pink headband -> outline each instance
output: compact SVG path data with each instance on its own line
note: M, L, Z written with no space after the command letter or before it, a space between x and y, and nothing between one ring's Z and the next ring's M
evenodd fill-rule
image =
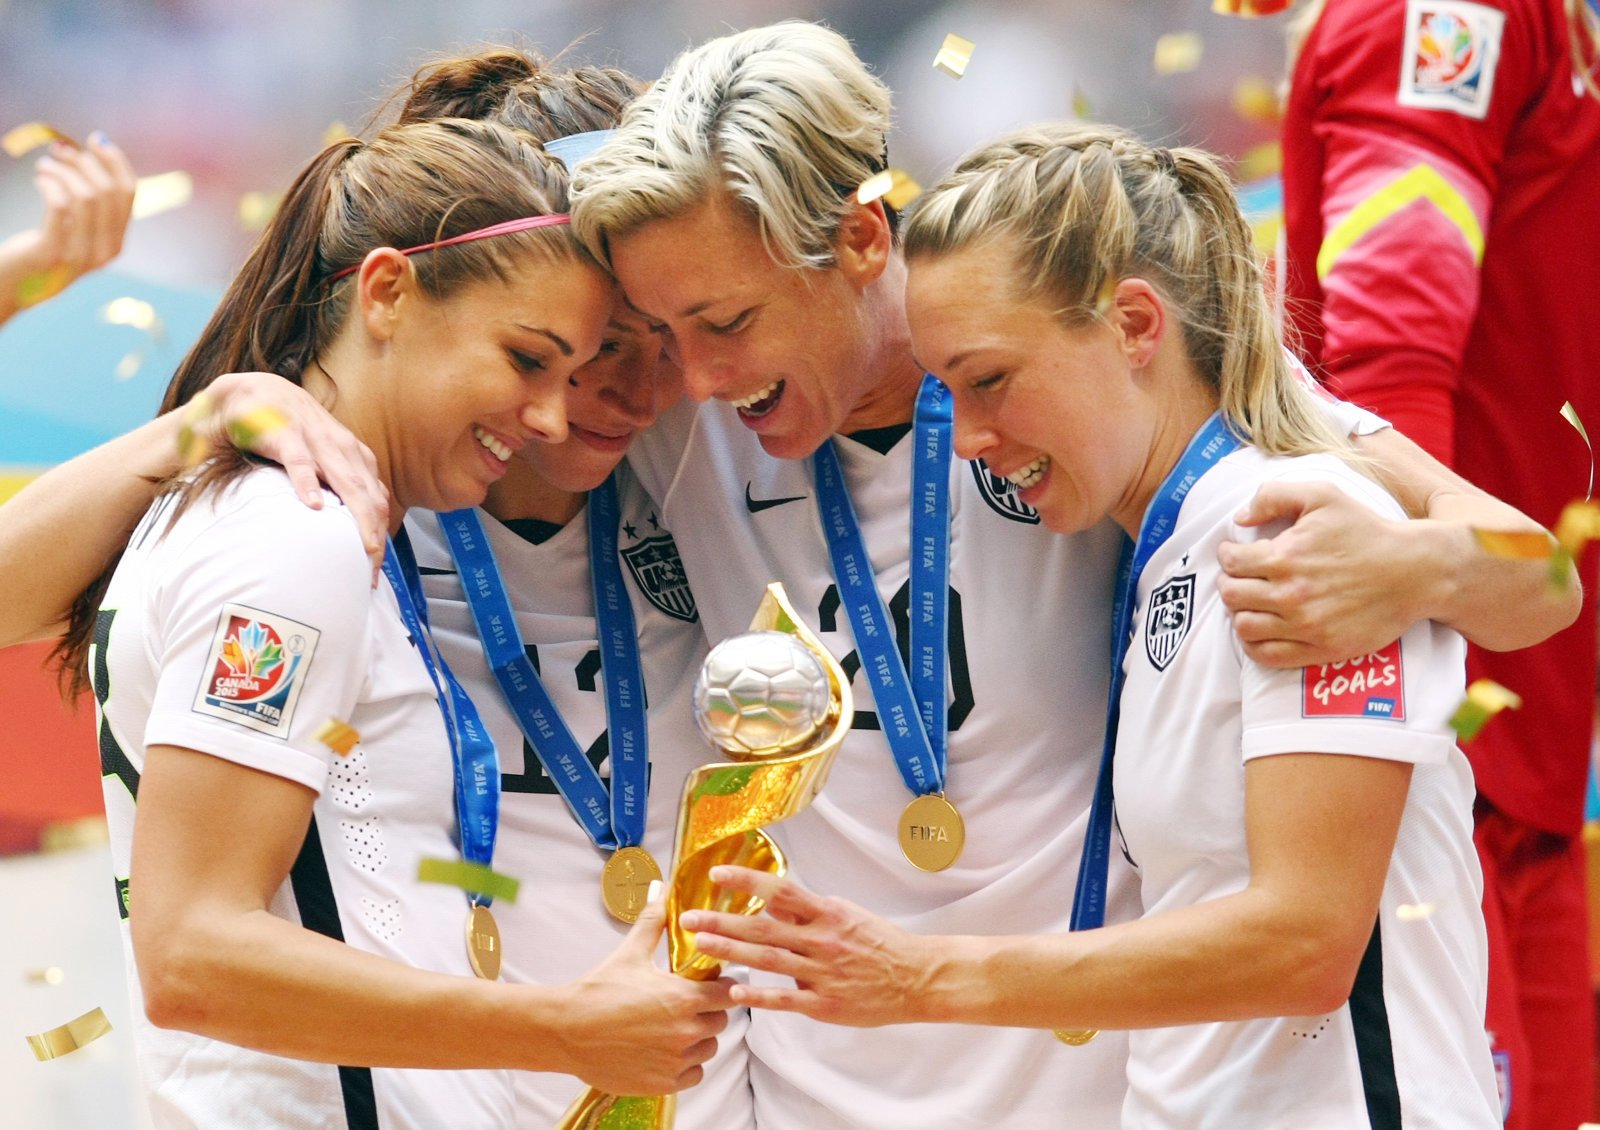
M402 254L407 256L467 242L543 227L570 224L570 215L563 213L518 218L471 231L449 238L400 250ZM328 281L332 283L358 270L360 263L342 269L330 276Z

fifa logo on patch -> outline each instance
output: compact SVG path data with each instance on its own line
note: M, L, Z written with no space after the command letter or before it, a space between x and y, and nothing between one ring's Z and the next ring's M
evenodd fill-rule
M1478 120L1487 117L1505 18L1504 12L1466 0L1407 0L1406 27L1398 101L1403 106L1452 111Z
M692 623L698 621L698 610L683 567L678 549L671 535L664 533L647 538L624 550L620 554L633 577L636 587L649 603L667 615L681 621Z
M1303 696L1303 717L1360 717L1404 721L1405 713L1402 648L1397 640L1381 650L1337 663L1303 668L1302 676Z
M205 677L193 707L194 712L233 722L262 733L286 739L303 682L302 676L320 637L319 631L296 621L243 606L230 604L223 607L209 652Z
M1036 525L1040 523L1040 515L1036 509L1017 498L1019 488L1007 479L993 474L981 460L974 460L969 463L981 495L986 503L1001 516L1017 522Z
M1147 655L1155 669L1164 671L1175 656L1189 630L1192 619L1195 584L1195 575L1189 574L1172 578L1151 594L1149 609L1144 622L1144 636Z

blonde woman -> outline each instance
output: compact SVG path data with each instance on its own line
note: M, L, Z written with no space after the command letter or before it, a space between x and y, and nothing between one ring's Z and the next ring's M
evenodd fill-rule
M1471 842L1471 775L1444 721L1461 694L1463 641L1453 631L1425 622L1368 655L1303 670L1267 670L1244 655L1219 592L1218 545L1241 535L1234 519L1264 484L1321 481L1386 518L1401 514L1297 379L1273 328L1248 232L1223 172L1201 151L1150 148L1125 135L1071 126L1025 130L976 152L919 204L907 230L908 312L917 354L951 390L957 450L1011 481L1048 527L1069 534L1111 518L1129 535L1110 632L1114 660L1106 752L1080 874L1074 931L1049 937L916 937L849 905L732 868L721 879L770 896L772 917L743 923L703 911L684 919L704 951L794 978L795 988L738 987L736 999L846 1024L934 1021L1047 1028L1080 1045L1098 1029L1131 1029L1125 1127L1494 1127L1499 1118L1483 1024L1485 953L1478 869ZM1142 920L1100 928L1107 856L1116 852L1140 872Z

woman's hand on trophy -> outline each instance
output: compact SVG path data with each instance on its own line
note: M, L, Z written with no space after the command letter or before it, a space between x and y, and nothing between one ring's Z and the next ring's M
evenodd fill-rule
M592 1086L611 1094L648 1095L675 1092L699 1083L704 1073L701 1066L717 1052L716 1035L726 1027L732 981L724 979L700 983L665 972L653 960L667 920L664 897L651 900L618 948L589 974L564 987L559 1033L570 1072Z
M792 978L795 987L738 984L731 989L735 1004L801 1013L820 1021L862 1027L935 1019L921 1011L929 999L926 990L938 956L926 939L902 930L846 900L814 894L791 880L749 868L718 866L709 875L716 886L765 899L765 914L748 916L701 910L686 911L679 917L682 928L695 934L696 948L721 960Z

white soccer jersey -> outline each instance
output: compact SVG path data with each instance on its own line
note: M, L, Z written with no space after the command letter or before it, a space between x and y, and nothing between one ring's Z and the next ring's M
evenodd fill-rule
M131 541L98 614L92 658L106 801L138 1030L140 1068L157 1127L413 1128L510 1126L512 1107L510 1073L342 1068L279 1057L148 1024L125 920L138 912L138 893L126 887L138 783L149 744L185 747L299 783L317 792L307 844L269 907L272 913L381 956L423 969L471 977L464 946L465 898L458 889L416 882L419 858L456 858L452 756L432 683L386 584L372 590L370 569L352 519L336 502L317 512L300 504L281 470L255 469L223 495L208 494L168 527L171 498L156 502ZM348 757L340 757L310 736L329 717L347 721L362 737Z
M855 678L857 718L822 793L806 813L775 828L801 883L857 902L914 931L950 934L1050 933L1067 930L1089 801L1101 751L1109 661L1109 606L1119 532L1108 523L1074 537L1050 533L985 467L958 460L952 466L949 797L966 819L966 849L955 865L940 873L918 872L902 855L896 834L900 812L911 799L877 723L867 680ZM1086 1047L1068 1048L1043 1030L916 1025L854 1030L758 1009L748 1035L758 1122L766 1130L1037 1127L1071 1124L1086 1128L1117 1126L1123 1088L1124 1037L1108 1032ZM852 673L857 665L851 628L838 600L809 463L770 458L726 404L675 408L636 442L631 460L677 536L708 634L714 641L743 630L768 581L782 580L796 608ZM853 440L838 441L841 462L879 585L905 648L912 441L903 437L886 456ZM1112 916L1134 917L1137 898L1126 883L1114 884Z
M502 975L507 981L551 984L571 981L589 971L616 948L628 929L608 915L599 897L603 854L596 849L531 751L487 664L436 516L419 510L406 519L426 589L434 637L480 711L499 752L503 789L494 868L523 881L517 903L494 905L504 944ZM624 471L619 486L621 523L618 544L638 631L649 712L650 790L645 845L665 870L669 864L683 778L694 766L718 759L693 723L689 695L707 648L674 543L643 490ZM586 510L541 544L527 540L486 514L481 516L524 642L548 692L591 762L609 779L604 688L588 555ZM678 1125L686 1130L737 1130L754 1125L743 1038L748 1013L736 1008L702 1083L679 1095ZM576 1079L557 1074L515 1072L518 1126L548 1130L584 1088Z
M1473 777L1446 723L1462 694L1464 644L1454 632L1428 621L1411 627L1396 645L1341 665L1270 671L1246 659L1216 588L1218 542L1251 537L1231 520L1262 483L1271 480L1329 480L1387 517L1400 517L1399 507L1376 486L1332 456L1272 459L1246 447L1225 458L1186 497L1172 535L1142 574L1129 653L1114 773L1117 816L1126 850L1138 867L1146 913L1155 914L1238 892L1250 878L1245 829L1244 765L1255 757L1304 752L1392 759L1415 766L1371 944L1349 1003L1329 1015L1194 1025L1132 1032L1125 1126L1144 1130L1253 1127L1262 1130L1349 1130L1353 1127L1490 1128L1501 1124L1484 1025L1486 955L1479 867L1472 843Z

